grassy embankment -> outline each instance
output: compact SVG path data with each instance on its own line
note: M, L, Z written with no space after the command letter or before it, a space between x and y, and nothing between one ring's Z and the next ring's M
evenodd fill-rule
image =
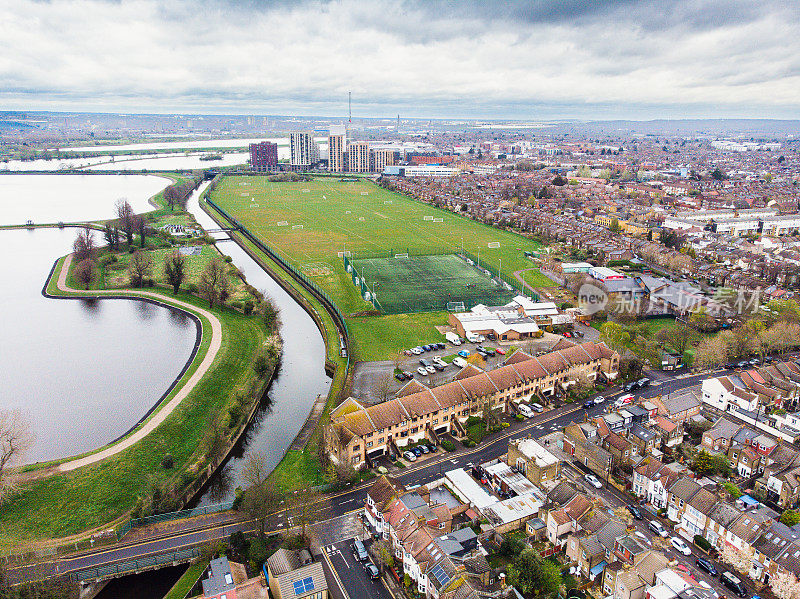
M19 551L27 545L54 538L61 538L104 526L126 514L135 506L139 497L151 497L155 489L164 497L174 495L194 478L207 462L209 418L215 418L223 424L223 435L233 435L244 423L235 422L228 409L242 404L237 394L250 391L254 397L263 384L252 369L268 338L258 316L247 316L226 307L212 310L222 325L221 347L209 371L165 421L138 443L98 463L24 483L20 491L9 499L0 511L0 550ZM151 417L173 397L196 371L208 350L211 337L209 321L199 315L203 328L202 342L194 360L170 394L166 396ZM207 303L183 291L176 297L170 291L156 288L146 291L156 291L164 303L171 305L173 298L207 310ZM48 283L48 291L54 295L79 295L59 292L55 283L64 261L62 257ZM27 471L53 466L60 462L31 465ZM172 455L173 467L165 467L162 462L167 454ZM135 295L137 290L120 290L127 295ZM74 285L71 272L67 279ZM97 287L108 287L98 282Z
M359 360L385 359L398 351L422 342L438 340L441 336L432 326L446 324L446 313L435 312L387 316L359 316L363 312L372 310L372 305L364 301L355 287L338 254L343 251L359 253L388 252L458 252L462 246L474 255L480 254L481 262L496 270L502 262L502 270L509 278L516 270L530 270L525 275L526 283L537 286L553 286L553 282L536 271L530 260L525 258L524 251L534 251L541 247L538 243L512 232L491 227L445 210L441 210L379 187L368 181L344 183L334 179L317 179L309 182L287 183L271 183L264 177L225 177L212 193L212 199L309 276L330 295L348 320L353 333L355 358ZM500 244L498 248L490 248L489 244Z
M190 565L189 567L165 596L164 599L185 599L191 590L203 575L205 571L208 567L210 562L210 558L202 558Z

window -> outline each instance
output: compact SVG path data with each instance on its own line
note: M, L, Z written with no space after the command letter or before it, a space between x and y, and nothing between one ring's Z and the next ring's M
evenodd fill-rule
M352 448L353 453L354 452L356 452L360 450L360 445L357 445Z
M371 441L370 441L366 443L366 448L371 448L373 446L373 442Z

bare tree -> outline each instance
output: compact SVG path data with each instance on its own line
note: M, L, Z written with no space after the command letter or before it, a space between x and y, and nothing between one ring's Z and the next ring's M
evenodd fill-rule
M187 273L186 257L182 255L179 251L175 251L164 259L164 273L167 280L173 287L173 292L177 294L186 277Z
M695 351L694 360L694 365L701 368L705 368L719 366L727 360L728 356L728 350L726 342L718 336L711 338L707 338L700 341Z
M670 346L676 352L683 355L687 348L693 343L696 338L696 332L689 325L682 321L676 321L675 327L667 327L660 329L656 335L656 339L663 344Z
M140 216L135 216L135 223L138 233L140 237L140 247L143 248L145 247L146 237L146 226L145 219Z
M293 519L301 528L301 538L308 539L306 531L308 525L314 522L316 513L322 508L320 504L321 496L315 489L308 488L296 491L292 494L289 502L293 509Z
M15 491L17 482L17 469L25 452L33 445L34 437L30 423L18 410L8 410L0 409L0 505L9 494Z
M273 482L269 480L269 458L267 453L261 449L247 454L241 473L242 478L247 485L243 496L242 509L250 516L259 522L259 535L264 538L266 518L278 508L280 500L280 495Z
M117 217L123 230L125 231L126 239L129 247L131 246L133 235L134 223L135 215L131 205L124 197L116 201L115 206Z
M206 266L199 279L199 289L201 294L209 303L209 307L213 308L215 304L224 302L227 298L229 292L230 284L226 264L220 257L214 256Z
M791 572L778 572L771 580L770 587L775 595L780 599L796 599L800 598L800 583L795 575Z
M152 272L153 260L151 255L137 250L132 254L128 267L128 271L132 287L141 287L145 279L150 277Z
M93 260L87 258L79 262L76 266L74 272L76 280L78 281L83 288L88 290L95 278L95 266Z
M79 231L73 244L73 250L77 263L87 259L92 260L95 258L96 252L96 247L93 232L87 227Z
M389 374L384 374L377 378L371 387L372 395L381 402L387 401L393 394L393 377Z

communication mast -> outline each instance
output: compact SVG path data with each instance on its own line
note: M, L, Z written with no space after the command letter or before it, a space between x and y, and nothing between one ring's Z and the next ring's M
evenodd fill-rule
M352 121L351 101L351 93L349 90L348 95L348 111L349 115L348 122L351 123Z

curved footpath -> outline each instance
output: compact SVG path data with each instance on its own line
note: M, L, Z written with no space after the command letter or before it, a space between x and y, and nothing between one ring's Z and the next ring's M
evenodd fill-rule
M212 313L206 310L176 299L169 298L166 303L207 318L211 325L211 338L209 347L202 361L192 375L180 388L171 400L153 413L151 417L132 433L118 442L84 457L64 462L48 470L52 473L69 471L98 462L123 451L142 439L150 433L170 415L200 381L212 365L221 346L222 338L222 327L218 318ZM79 296L85 294L81 291L68 287L66 280L73 257L71 253L66 258L60 270L57 281L57 290ZM144 297L152 298L164 302L164 296L153 292L123 290L133 298ZM92 290L91 295L119 295L122 290Z

